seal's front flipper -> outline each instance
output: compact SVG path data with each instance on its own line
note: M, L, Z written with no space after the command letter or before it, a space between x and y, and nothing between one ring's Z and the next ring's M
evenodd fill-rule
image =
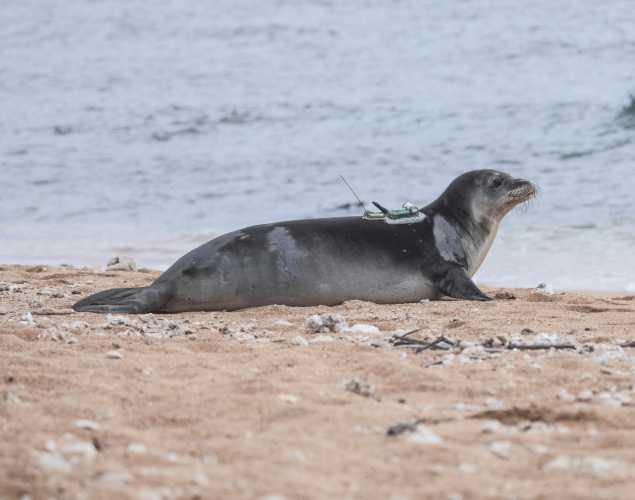
M485 301L493 300L489 296L485 295L475 284L462 268L457 267L449 269L435 284L440 292L448 296L459 299Z

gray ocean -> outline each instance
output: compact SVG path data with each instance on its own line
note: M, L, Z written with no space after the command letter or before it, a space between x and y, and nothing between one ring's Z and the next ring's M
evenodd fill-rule
M343 174L364 198L397 208L404 200L423 205L435 198L456 175L475 168L494 168L530 179L540 185L540 195L530 207L512 212L504 221L493 249L476 278L483 283L529 287L543 281L556 288L635 290L635 101L635 3L631 0L538 0L523 2L508 0L312 0L4 0L0 13L0 263L103 265L114 255L129 255L142 266L164 268L191 248L219 234L242 226L285 219L359 214L338 176Z

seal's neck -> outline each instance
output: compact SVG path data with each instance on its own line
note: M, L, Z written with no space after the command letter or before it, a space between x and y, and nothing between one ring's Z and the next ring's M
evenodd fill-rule
M467 272L470 277L474 275L477 272L489 251L497 234L499 225L499 221L495 220L485 228L483 228L478 231L470 233L470 238L473 243L472 249L468 250L469 256L469 264Z
M442 258L447 261L456 263L462 266L470 277L474 275L487 255L496 236L499 224L498 220L489 218L476 218L470 211L442 210L430 210L428 214L432 220L436 246Z

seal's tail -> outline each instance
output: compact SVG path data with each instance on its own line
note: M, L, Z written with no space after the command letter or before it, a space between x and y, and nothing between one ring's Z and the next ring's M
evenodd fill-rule
M165 288L158 286L148 286L150 287L132 288L122 288L112 289L96 293L85 298L73 305L73 309L78 312L113 313L128 313L139 314L155 312L159 312L161 308L169 299L169 293Z

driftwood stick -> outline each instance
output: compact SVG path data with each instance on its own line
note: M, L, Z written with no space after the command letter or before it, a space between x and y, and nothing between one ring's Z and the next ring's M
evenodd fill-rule
M395 337L398 339L404 339L409 336L420 331L422 329L420 328L416 328L416 329L409 331L401 335Z
M431 349L448 350L452 347L454 347L458 344L452 340L442 335L431 341L406 338L408 336L420 330L418 329L399 336L393 336L391 343L395 346L415 347L417 353L423 350ZM450 347L443 346L440 344L446 344Z
M505 346L508 350L518 349L516 350L544 350L555 349L560 350L571 349L575 350L576 346L572 344L527 344L529 345L521 344L516 344L510 343Z
M424 350L431 349L435 349L433 348L444 350L448 350L456 345L455 342L442 335L438 337L438 338L431 342L420 346L416 348L415 353L418 353ZM451 347L443 347L439 344L445 343Z

